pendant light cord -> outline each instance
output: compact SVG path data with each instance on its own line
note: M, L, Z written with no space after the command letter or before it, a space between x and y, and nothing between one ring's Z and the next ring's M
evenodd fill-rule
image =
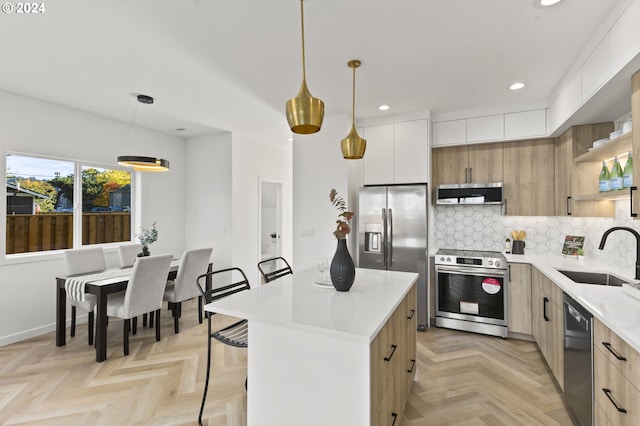
M355 128L355 76L356 68L354 65L353 70L353 74L352 93L352 123Z
M303 0L300 1L301 6L300 11L301 9L301 20L302 38L301 36L302 42L302 61L303 81L307 80L306 79L305 52L305 47L304 26L304 15L303 4Z
M126 133L125 138L123 142L121 150L121 154L125 152L124 151L130 133L132 129L133 125L137 112L140 103L138 102L135 107L133 115Z

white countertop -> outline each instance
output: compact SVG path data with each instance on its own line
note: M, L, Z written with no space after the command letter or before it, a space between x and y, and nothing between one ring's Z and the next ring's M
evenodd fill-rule
M320 278L320 274L317 269L313 268L288 275L269 283L224 298L205 305L205 310L250 320L255 320L292 328L326 334L370 343L418 278L417 273L374 270L357 268L355 281L349 292L338 292L332 288L320 288L312 282Z
M640 301L625 293L621 287L575 283L556 269L590 272L608 273L635 282L632 275L622 274L606 265L595 262L587 258L580 262L575 257L564 257L560 255L521 255L505 254L509 263L528 263L535 267L588 310L599 320L617 334L632 347L640 353Z

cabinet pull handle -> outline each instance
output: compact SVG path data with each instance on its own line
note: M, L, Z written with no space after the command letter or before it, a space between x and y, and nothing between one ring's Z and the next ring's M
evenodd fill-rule
M602 345L612 354L619 360L622 361L627 361L626 357L623 356L618 354L617 352L613 350L610 343L608 342L602 342Z
M508 282L511 283L511 264L508 264Z
M630 189L630 216L636 218L634 217L638 217L638 214L633 212L633 192L638 189L637 188L636 186L631 186Z
M415 359L411 359L411 363L410 367L407 371L407 373L411 373L414 370L416 361Z
M415 313L415 311L416 310L412 309L409 314L409 316L407 316L407 319L410 320L412 319Z
M393 412L392 412L391 416L393 419L392 424L391 422L391 426L394 426L396 422L398 415L397 413Z
M567 196L566 203L567 211L567 215L570 216L572 215L571 208L571 201L572 197L571 196Z
M397 346L398 345L391 345L391 350L390 354L386 357L384 359L385 362L389 362L393 356L396 350Z
M473 182L472 173L472 169L470 166L469 171L469 183L472 183Z
M547 302L549 302L549 300L547 297L543 297L543 316L544 320L548 322L550 320L547 314Z
M503 214L505 215L509 214L506 212L508 211L507 206L507 198L505 198L504 201L504 210Z
M602 390L610 401L614 406L617 410L619 412L623 413L627 413L627 410L624 408L619 406L614 400L611 394L612 392L610 389L604 388Z

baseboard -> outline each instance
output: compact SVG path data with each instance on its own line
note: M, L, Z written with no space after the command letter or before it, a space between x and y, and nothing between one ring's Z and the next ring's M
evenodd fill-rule
M0 346L4 346L22 341L45 334L56 331L56 323L51 323L46 325L23 331L9 335L0 337ZM76 326L88 322L88 313L83 315L77 315L76 320ZM71 321L69 317L67 320L65 329L70 327ZM55 335L51 338L55 340Z

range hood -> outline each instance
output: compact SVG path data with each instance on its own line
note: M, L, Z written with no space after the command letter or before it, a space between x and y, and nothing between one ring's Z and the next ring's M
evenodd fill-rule
M436 205L496 205L503 204L503 182L494 183L478 184L474 183L468 184L452 184L438 185L436 189Z

